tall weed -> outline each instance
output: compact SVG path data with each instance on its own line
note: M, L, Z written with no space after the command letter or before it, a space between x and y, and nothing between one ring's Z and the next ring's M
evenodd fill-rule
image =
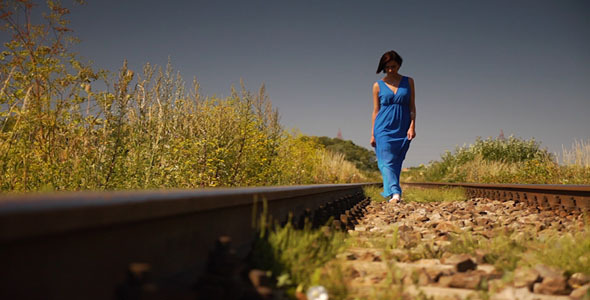
M403 180L410 182L426 181L439 182L460 182L546 184L590 184L590 167L583 164L585 144L578 144L575 149L569 152L564 152L564 157L571 157L569 161L581 163L579 164L558 165L555 157L545 149L541 148L539 143L533 139L525 140L511 136L507 139L495 139L489 138L485 140L478 138L472 145L459 147L453 152L448 151L442 155L440 160L431 162L428 166L422 165L402 173Z
M447 250L454 253L473 253L480 248L485 254L484 259L486 263L494 264L499 270L512 271L518 266L533 266L537 264L544 264L560 268L570 274L581 272L590 275L590 236L588 232L590 228L586 227L578 232L565 234L555 231L549 231L539 235L529 231L509 232L497 231L495 236L489 239L467 232L452 236L450 245Z
M322 266L332 259L345 244L345 232L331 230L327 227L320 229L312 229L309 223L302 229L295 229L290 222L283 226L275 226L259 238L254 245L254 255L251 259L254 267L271 271L273 276L281 279L282 287L287 289L293 297L297 285L306 289L312 284L317 284L320 279L316 276ZM334 276L341 276L338 270L334 270Z
M573 166L590 167L590 140L575 140L570 150L562 146L562 163L567 166Z
M228 98L202 97L195 79L188 90L182 77L172 67L170 61L164 69L147 63L140 72L132 71L125 62L117 74L95 69L90 65L80 61L67 47L74 42L67 20L68 9L50 1L45 24L31 24L29 16L36 7L31 1L6 1L2 9L4 26L15 37L5 44L0 56L0 171L0 191L102 190L274 185L364 181L367 176L338 156L327 152L319 143L285 131L263 85L257 93L251 93L241 80L239 90L233 88Z

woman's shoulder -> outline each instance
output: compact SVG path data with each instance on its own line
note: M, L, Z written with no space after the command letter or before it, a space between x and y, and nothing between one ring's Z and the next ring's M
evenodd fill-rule
M413 83L414 79L412 77L404 75L402 75L404 78L405 76L408 81Z

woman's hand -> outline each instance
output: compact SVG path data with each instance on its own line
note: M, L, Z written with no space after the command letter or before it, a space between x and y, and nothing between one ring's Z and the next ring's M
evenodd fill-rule
M376 141L373 135L371 138L371 139L370 143L372 147L376 147Z
M415 129L411 127L410 127L407 133L407 136L408 140L411 140L416 137Z

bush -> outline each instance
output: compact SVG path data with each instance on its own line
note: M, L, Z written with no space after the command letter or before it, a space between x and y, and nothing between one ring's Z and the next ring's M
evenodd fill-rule
M6 1L1 19L8 30L15 34L0 54L0 173L0 191L99 190L214 187L225 186L249 186L362 181L364 177L356 167L345 165L346 172L341 172L342 158L327 155L322 145L313 140L286 132L280 124L278 112L269 100L263 84L257 94L250 93L241 81L241 91L233 90L228 98L202 97L199 93L199 84L195 81L188 92L184 81L169 63L164 69L146 63L141 73L130 70L125 62L116 76L104 70L97 70L79 60L67 48L75 39L71 37L67 19L68 9L49 1L45 24L31 24L29 16L35 7L30 1Z
M317 142L325 146L326 149L333 152L343 154L345 159L355 164L358 169L370 173L379 171L375 152L355 144L349 140L344 140L336 138L331 138L323 136L321 137L313 137Z
M441 156L441 160L432 162L427 166L422 165L411 169L407 172L402 173L404 181L460 182L544 184L590 184L590 166L568 164L570 165L561 166L557 163L554 156L545 149L540 148L540 143L533 139L528 140L512 137L505 139L495 139L489 138L485 140L478 138L472 145L459 147L453 152L448 151ZM577 149L572 153L584 152Z

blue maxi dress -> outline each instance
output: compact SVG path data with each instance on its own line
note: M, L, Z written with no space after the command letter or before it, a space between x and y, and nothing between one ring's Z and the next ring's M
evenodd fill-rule
M376 154L379 168L381 172L383 180L383 192L380 194L384 197L390 197L396 193L401 195L402 191L399 182L402 164L410 145L410 140L407 139L407 132L411 123L410 114L410 102L411 92L407 77L403 76L395 94L382 80L378 80L380 108L375 120L374 129L374 135L376 142Z

